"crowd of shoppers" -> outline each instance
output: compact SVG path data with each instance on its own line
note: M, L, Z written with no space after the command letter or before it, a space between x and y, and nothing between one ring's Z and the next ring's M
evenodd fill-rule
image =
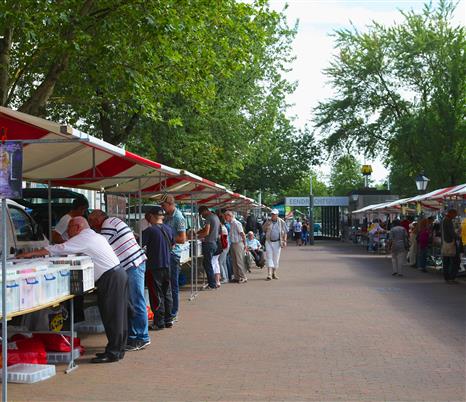
M181 247L188 239L186 220L176 206L174 196L163 195L158 205L149 209L140 225L142 236L140 245L135 234L125 222L116 217L111 217L101 210L95 210L86 218L88 207L87 199L79 199L73 205L72 209L60 222L54 230L55 244L40 250L18 255L19 258L50 255L60 255L81 253L89 256L93 259L98 305L108 342L103 352L99 353L91 361L95 363L111 363L123 359L126 352L144 349L151 343L149 330L161 330L172 327L178 319L179 309L179 282ZM224 283L233 281L242 284L247 282L245 260L245 255L251 254L257 266L263 267L266 259L268 268L267 279L278 279L277 273L281 248L286 246L287 235L285 222L278 217L278 210L272 210L271 218L264 223L263 228L253 216L248 217L250 230L246 237L242 224L231 210L220 210L215 213L205 206L200 206L198 211L204 222L203 227L196 233L190 232L190 236L202 239L203 266L208 280L208 289L217 289ZM154 314L153 322L149 322L145 296L145 286L148 290L150 307ZM265 254L261 243L256 237L263 236L266 249Z
M391 252L392 256L393 276L403 276L403 268L406 264L423 272L427 272L429 261L435 262L437 254L441 260L443 275L446 283L454 284L461 264L461 255L465 253L466 235L466 218L459 225L458 214L455 209L449 209L437 220L433 216L427 217L420 216L416 221L413 217L406 217L402 220L396 219L391 222L380 222L376 218L368 228L368 249L375 252L380 246L380 236L388 236L387 250Z

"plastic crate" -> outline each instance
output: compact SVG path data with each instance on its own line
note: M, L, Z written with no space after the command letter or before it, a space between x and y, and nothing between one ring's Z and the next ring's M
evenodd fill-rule
M76 295L80 295L94 288L94 265L92 260L89 256L85 256L67 255L69 256L57 257L52 257L47 260L58 266L65 265L70 267L70 293Z
M41 295L40 299L43 304L47 303L58 298L58 278L57 273L58 275L57 269L52 268L46 272L42 276L42 280Z
M71 361L71 352L47 352L47 361L49 364L53 364L68 363ZM78 359L80 356L80 348L75 348L73 351L73 359Z
M102 323L100 324L90 323L84 322L80 322L75 324L75 329L77 332L84 333L104 333L105 331L104 325Z
M90 266L71 266L70 275L71 276L70 289L71 294L77 295L81 295L86 292L94 288L95 285L94 280L94 265Z
M190 250L191 257L198 257L202 256L202 241L198 240L197 241L191 240L188 242L192 243Z
M56 374L55 365L28 364L23 364L19 364L13 365L8 367L7 380L8 382L19 383L34 383L40 381L45 380L52 377Z
M20 310L26 310L40 305L41 301L40 299L41 295L41 274L37 273L30 273L26 274L21 274L19 282L20 282Z
M19 311L20 309L20 276L15 273L16 272L7 271L6 292L6 296L7 314ZM0 277L0 313L2 308L2 282Z
M63 265L58 268L57 269L57 296L60 297L66 296L70 295L70 266L68 265Z
M84 311L85 322L91 324L102 324L102 321L100 313L98 306L93 306L87 307Z

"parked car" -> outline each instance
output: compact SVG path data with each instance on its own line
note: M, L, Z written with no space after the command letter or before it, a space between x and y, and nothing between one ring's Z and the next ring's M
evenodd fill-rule
M7 200L7 210L8 214L7 221L8 247L8 256L11 257L22 251L28 251L44 247L49 244L47 239L40 227L28 213L25 207L11 200ZM3 239L3 229L0 233L0 239ZM0 249L2 246L3 242L1 242ZM0 218L1 216L1 209L0 211Z
M13 200L24 206L37 223L38 223L44 234L48 235L49 231L49 211L48 207L49 197L47 188L26 188L22 190L22 198ZM51 221L52 229L57 224L61 217L70 211L73 201L78 198L85 198L82 194L66 189L54 189L51 190L51 204L52 216Z

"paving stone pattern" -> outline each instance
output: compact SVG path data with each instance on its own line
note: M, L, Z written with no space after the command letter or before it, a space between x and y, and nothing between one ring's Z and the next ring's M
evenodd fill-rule
M203 292L192 302L187 301L188 292L183 292L180 321L174 328L152 333L152 343L147 350L128 353L124 360L115 364L97 365L89 364L90 357L106 342L103 335L83 337L82 342L87 348L86 355L80 359L78 370L68 375L62 373L64 366L57 366L57 375L52 379L32 385L9 384L9 400L76 401L336 401L465 401L465 338L466 280L457 285L446 285L440 275L420 273L407 266L405 278L391 277L390 259L386 256L367 254L361 247L335 242L317 242L316 246L297 247L290 245L283 253L279 280L265 281L266 270L254 270L247 284L225 284L220 290Z

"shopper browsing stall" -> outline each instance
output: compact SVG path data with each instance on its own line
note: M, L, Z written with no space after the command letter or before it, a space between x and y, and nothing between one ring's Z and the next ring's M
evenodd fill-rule
M159 330L172 327L172 299L170 269L170 256L171 250L174 245L174 239L171 227L163 223L164 221L164 210L159 206L155 206L148 211L149 220L152 225L143 232L143 246L146 247L148 273L147 277L148 281L149 294L151 301L151 306L154 312L154 321L155 329Z
M441 223L441 233L442 241L441 250L444 278L446 283L452 283L454 284L459 283L455 280L457 275L460 263L459 248L458 244L460 239L455 230L453 222L457 215L457 211L454 209L449 209Z
M234 216L233 211L225 211L225 220L230 223L231 227L230 233L231 245L231 251L233 270L234 275L235 279L238 283L247 283L247 278L245 272L244 260L246 244L246 237L244 233L242 225Z
M178 320L179 302L179 284L180 262L182 249L180 245L185 243L187 241L186 230L186 220L180 210L176 208L175 199L172 195L164 194L161 200L161 206L164 210L166 214L165 216L164 223L171 227L175 238L175 247L171 250L170 259L170 271L172 292L173 304L171 313L173 322Z
M150 344L150 340L148 330L148 321L144 291L144 283L147 257L137 242L132 231L125 222L118 218L114 217L109 217L101 210L95 210L89 215L88 220L91 228L105 237L115 252L120 262L121 267L126 270L128 277L129 297L132 308L132 313L129 318L128 323L128 342L126 350L130 351L143 349Z
M52 242L56 244L62 243L69 239L68 233L67 232L69 223L72 218L82 216L86 213L89 207L88 200L84 196L78 198L73 201L71 210L61 218L52 231Z
M391 250L392 258L392 276L403 276L403 266L406 260L406 253L408 249L408 239L406 230L401 225L401 221L397 219L393 221L392 228L389 233L389 249Z
M127 340L128 281L127 275L124 269L120 267L120 262L112 248L103 236L90 229L88 222L82 217L74 217L69 221L67 233L70 239L61 244L49 246L43 249L18 255L17 258L26 258L50 255L54 256L59 255L82 253L91 257L94 264L94 274L97 291L98 305L108 342L104 352L96 355L98 356L90 361L94 363L110 363L123 359Z
M210 289L216 289L217 286L213 269L212 262L213 257L218 248L217 241L219 237L220 227L220 219L205 206L200 206L198 211L204 220L204 226L197 233L198 238L202 239L203 266L208 280L208 285Z

